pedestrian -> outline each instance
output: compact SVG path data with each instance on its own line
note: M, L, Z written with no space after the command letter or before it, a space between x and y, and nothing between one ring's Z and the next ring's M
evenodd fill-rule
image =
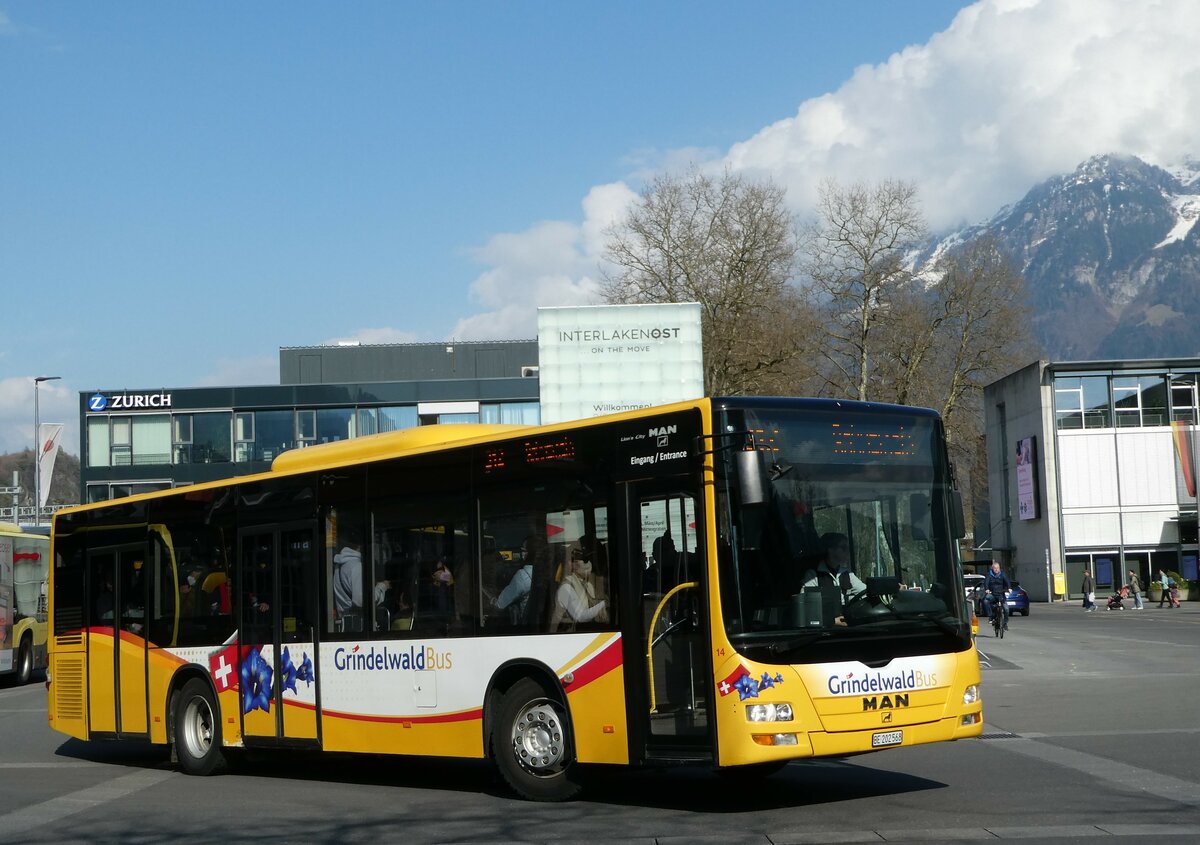
M1083 609L1087 612L1093 612L1095 608L1094 600L1095 596L1095 581L1089 569L1084 569L1083 574L1081 587L1083 594Z
M1161 595L1159 608L1163 607L1165 601L1168 608L1174 607L1171 600L1170 579L1165 570L1160 569L1158 573L1158 581L1161 586Z
M1128 587L1134 602L1134 609L1139 610L1143 609L1141 594L1142 589L1139 577L1132 568L1128 572Z

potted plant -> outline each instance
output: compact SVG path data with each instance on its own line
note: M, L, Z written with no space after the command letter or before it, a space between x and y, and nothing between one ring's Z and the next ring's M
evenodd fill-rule
M1179 591L1179 598L1180 602L1188 600L1191 592L1190 587L1190 582L1184 580L1178 572L1171 571L1167 571L1168 578L1172 580ZM1162 589L1161 582L1157 580L1153 580L1147 585L1146 596L1148 602L1160 602L1162 599ZM1157 579L1157 572L1153 577Z

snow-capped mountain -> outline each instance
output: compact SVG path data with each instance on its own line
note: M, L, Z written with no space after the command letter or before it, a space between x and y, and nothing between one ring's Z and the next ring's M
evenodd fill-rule
M1197 318L1200 287L1200 161L1192 159L1166 170L1131 156L1105 155L1091 158L1070 174L1054 177L1033 188L1021 201L1004 209L985 224L960 231L940 241L933 253L989 232L1008 249L1027 280L1036 335L1050 360L1187 357L1200 356L1200 322Z

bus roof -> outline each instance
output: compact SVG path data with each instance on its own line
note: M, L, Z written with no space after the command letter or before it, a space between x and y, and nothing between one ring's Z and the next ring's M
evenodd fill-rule
M378 460L455 446L464 446L504 439L522 433L541 434L601 424L619 419L633 419L708 405L707 398L643 408L602 416L536 426L505 424L443 424L372 435L285 452L274 460L269 471L254 474L233 476L187 486L160 490L65 508L55 514L98 509L116 504L221 489L232 485L346 465L368 460Z

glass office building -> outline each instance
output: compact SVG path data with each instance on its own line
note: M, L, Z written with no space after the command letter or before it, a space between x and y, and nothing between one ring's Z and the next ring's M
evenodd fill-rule
M86 502L265 471L276 456L287 450L423 425L471 422L537 424L540 420L536 341L284 348L280 352L281 385L133 390L99 390L80 393L81 494Z
M1145 584L1160 568L1178 573L1191 582L1197 579L1197 385L1200 380L1200 359L1055 362L1038 361L990 385L984 390L991 524L980 545L1019 579L1032 597L1044 600L1049 596L1081 598L1080 584L1085 567L1095 575L1098 597L1120 589L1132 569Z

